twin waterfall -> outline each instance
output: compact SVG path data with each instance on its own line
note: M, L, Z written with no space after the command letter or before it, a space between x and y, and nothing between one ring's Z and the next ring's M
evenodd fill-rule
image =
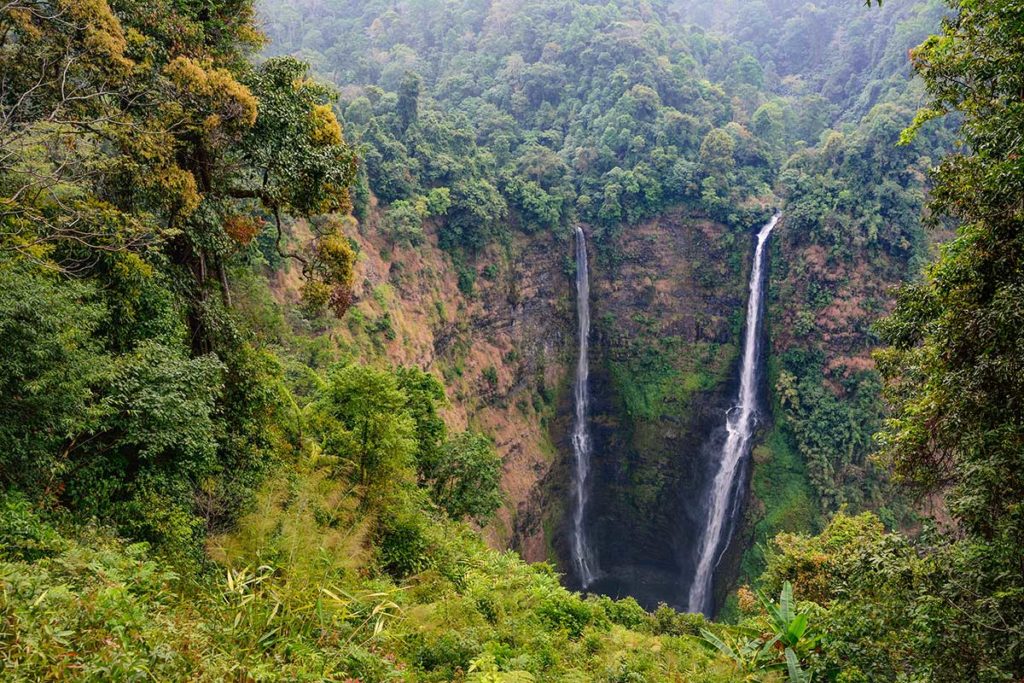
M749 294L743 340L739 390L736 402L726 414L726 435L716 463L716 469L703 505L703 529L699 530L699 543L695 551L695 571L688 595L688 611L710 614L713 608L712 591L715 570L731 538L742 496L743 465L750 451L758 407L760 345L766 263L766 244L780 217L776 215L758 232L749 284ZM586 589L594 583L600 572L586 531L592 450L589 428L589 365L588 358L590 329L589 274L586 238L582 228L575 227L576 283L578 323L578 358L574 388L575 413L571 437L574 454L574 503L570 533L571 560L581 588Z
M739 495L737 478L740 466L749 451L757 407L757 393L760 329L764 285L765 245L780 216L776 215L759 231L750 280L738 401L726 414L727 437L721 451L718 467L706 503L705 525L698 550L696 570L689 594L689 611L710 614L713 574L716 566L728 543L736 504Z
M588 387L589 367L588 359L590 326L589 293L589 270L585 235L582 229L576 226L576 280L578 323L578 359L574 389L575 413L572 435L575 465L575 495L571 543L572 559L582 588L586 589L595 580L597 570L592 549L589 544L584 524L584 516L587 505L588 491L588 480L592 455L588 421L589 391Z

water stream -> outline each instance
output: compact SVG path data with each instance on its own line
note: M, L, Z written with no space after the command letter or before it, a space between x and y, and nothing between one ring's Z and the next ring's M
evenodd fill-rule
M590 327L589 292L589 270L585 235L582 229L576 226L576 280L578 323L578 358L574 390L575 414L571 439L574 452L574 482L575 494L571 536L572 561L582 588L586 588L594 582L597 574L596 564L584 523L589 489L588 484L592 452L589 430L589 363L588 359Z
M730 539L739 505L738 477L741 472L741 465L749 453L751 437L756 423L760 355L759 351L761 319L763 304L766 255L766 243L779 218L776 214L758 233L749 287L749 294L743 344L739 392L736 402L726 415L726 438L721 450L717 471L712 482L706 504L706 521L698 548L696 570L689 592L688 609L692 612L710 613L714 572Z

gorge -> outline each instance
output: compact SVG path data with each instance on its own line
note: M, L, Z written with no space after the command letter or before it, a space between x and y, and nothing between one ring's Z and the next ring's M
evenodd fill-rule
M689 273L700 257L702 246L676 237L676 223L664 221L649 226L660 248L648 243L635 254L626 242L618 247L630 265L617 271L618 288L628 285L633 267L642 278L655 277L666 293L641 305L642 301L608 295L608 273L598 268L598 318L620 321L644 311L655 317L666 335L679 334L703 315L700 308L745 310L744 324L733 354L727 352L712 364L705 359L690 367L707 371L717 364L715 383L702 391L676 394L686 401L685 432L680 435L677 418L635 416L612 431L601 425L592 441L587 420L592 398L589 385L580 383L581 376L589 379L589 349L580 348L573 401L572 448L576 458L571 490L575 497L569 524L573 585L614 596L630 595L651 606L664 602L697 612L712 613L717 609L712 590L717 565L742 520L750 450L764 374L764 324L768 239L781 217L775 215L755 233L745 298L713 299L698 307L696 297L701 290ZM599 368L595 380L597 421L624 420L608 414L609 408L651 381L640 376L607 373L630 348L626 339L606 339L607 327L602 326L593 357ZM625 489L619 482L624 474L639 467L656 468L660 482L655 504L636 514L635 484ZM576 231L576 293L579 298L590 283L581 279L579 265L588 263ZM720 325L689 333L710 334L724 342L730 338L722 317ZM605 558L600 576L581 579L595 558ZM740 273L722 272L712 288L720 290ZM590 301L577 300L578 316L590 317ZM583 496L578 484L594 474ZM586 458L583 471L578 470L581 454ZM589 336L581 325L580 341Z
M1024 421L1024 137L1024 2L1010 0L483 0L11 0L0 7L0 671L3 681L345 681L365 683L729 683L1024 682Z
M906 506L890 503L885 478L867 461L880 415L870 324L892 304L888 288L913 269L927 249L917 220L933 141L895 148L901 130L911 121L918 92L906 87L907 51L925 37L943 13L936 1L887 6L876 12L829 4L808 12L776 3L579 2L526 0L325 4L312 0L290 5L264 0L262 11L273 41L268 52L311 59L315 72L341 87L337 107L345 135L366 150L353 200L358 227L350 233L359 248L353 314L329 333L343 352L372 362L412 362L441 374L451 396L448 418L491 435L503 460L505 504L483 531L493 547L513 549L528 561L551 561L572 587L708 613L723 608L737 583L755 580L766 562L760 547L777 532L816 528L840 504L889 510L893 521L906 517ZM756 449L744 438L732 466L721 452L728 435L721 416L737 404L744 364L744 312L749 307L750 239L770 217L769 206L788 214L761 310L766 320L758 385L770 414ZM698 608L689 594L694 580L706 586ZM731 488L712 497L717 471Z

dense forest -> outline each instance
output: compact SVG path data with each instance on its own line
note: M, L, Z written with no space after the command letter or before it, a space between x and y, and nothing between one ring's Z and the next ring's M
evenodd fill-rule
M566 241L577 221L589 225L602 261L613 268L625 251L616 237L676 207L726 226L716 245L734 260L747 245L745 236L779 207L785 214L784 247L773 272L775 333L770 382L776 396L778 424L766 441L774 446L776 464L799 463L804 472L755 476L755 495L766 501L764 515L750 523L757 541L766 544L777 531L819 529L839 506L876 510L891 527L916 524L904 498L890 493L886 474L869 459L883 416L880 379L869 356L879 341L870 324L891 305L887 289L918 272L928 255L929 239L921 227L929 165L954 143L950 128L931 125L904 146L896 143L925 100L921 82L911 80L906 54L937 28L946 8L939 2L899 3L872 11L842 2L811 9L758 3L722 4L523 2L507 6L466 1L446 3L263 3L270 52L295 55L342 90L338 108L349 139L359 148L362 161L355 211L397 245L423 243L425 225L435 229L440 247L451 254L464 295L501 266L486 244L511 240L509 232L551 232ZM627 397L622 412L660 419L677 417L679 404L698 400L673 387L722 383L720 372L678 366L679 344L666 343L663 329L649 329L621 340L622 321L596 323L617 348L608 352L616 395ZM654 459L648 442L617 495L631 505L616 514L646 517L673 507L662 495L638 501L644 487L672 488L665 462L675 451ZM729 343L713 337L705 352L725 367L735 352L735 332ZM764 569L761 550L752 542L741 572L752 579ZM724 288L713 272L700 273L719 297ZM681 339L682 345L697 350L702 340Z
M632 0L11 0L0 7L0 675L4 680L669 681L1017 681L1024 675L1024 283L1023 8L1010 0L827 2ZM737 383L753 235L774 213L781 216L771 241L755 442L737 486L736 521L715 568L713 609L682 609L700 490L716 463L701 460ZM571 480L577 226L590 240L595 480L589 525L610 583L585 593L568 555Z

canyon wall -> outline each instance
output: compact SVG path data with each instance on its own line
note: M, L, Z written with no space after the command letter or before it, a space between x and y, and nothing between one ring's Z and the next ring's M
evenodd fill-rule
M611 593L634 593L647 605L674 598L691 561L683 549L691 546L699 495L707 475L701 448L727 406L737 357L750 247L745 235L734 236L721 225L675 210L658 219L620 229L604 247L591 247L593 342L591 352L595 473L591 525L601 554L600 565L623 579L595 587ZM345 318L320 331L345 358L422 366L443 375L451 403L445 415L453 429L474 428L493 436L504 463L505 506L484 532L493 546L514 548L530 561L551 560L567 571L566 518L570 493L571 370L575 362L576 337L571 235L515 235L481 255L474 264L478 275L471 296L459 291L457 267L437 245L429 227L425 245L394 246L381 235L373 216L352 234L359 249L355 304ZM296 298L287 273L280 273L276 288L279 298Z
M594 455L591 534L598 551L598 564L609 577L591 588L614 595L631 595L650 608L662 601L685 607L688 576L692 571L692 549L699 532L702 498L709 476L708 438L720 424L731 397L745 297L745 279L749 258L747 240L706 219L675 211L648 222L622 229L609 247L592 259L592 316L594 327L591 358L592 424ZM564 444L564 430L555 432Z
M592 587L611 594L632 594L649 607L661 601L684 607L702 503L726 409L733 399L753 237L676 209L659 218L590 239L592 339L590 354L594 457L588 526L598 550L598 566L615 577ZM428 224L425 244L396 246L384 239L373 216L351 233L359 249L355 305L344 319L311 331L341 357L426 367L443 377L451 400L445 416L453 429L473 428L492 435L504 462L505 506L484 532L492 546L515 549L530 561L550 560L568 574L567 523L571 493L572 374L577 344L572 235L516 233L479 255L471 267L477 275L471 295L460 291L458 265L439 248ZM833 399L845 407L873 398L856 379L871 371L869 323L889 305L885 282L895 280L902 268L886 255L838 260L789 231L784 218L770 247L766 400L756 436L747 520L724 557L715 602L720 605L733 576L752 577L761 565L750 549L777 531L813 529L822 507L817 491L823 486L803 438L814 432ZM279 297L295 299L294 274L280 271L275 289ZM856 458L835 476L859 481L868 464ZM805 368L805 383L787 390L794 358ZM824 397L808 394L817 385L829 391ZM816 359L813 367L802 359L808 353Z
M447 388L449 403L443 414L452 430L475 429L492 437L504 463L502 486L507 502L483 533L494 547L515 547L528 561L544 561L553 555L545 536L545 522L562 501L552 501L542 485L553 465L562 455L552 442L548 428L555 418L560 397L567 391L571 359L576 341L570 270L572 249L570 240L547 234L530 237L518 234L480 255L475 265L478 275L471 295L458 288L458 268L440 248L429 224L424 244L393 246L379 231L375 214L349 234L358 247L354 305L341 321L320 321L324 328L310 330L334 356L378 363L416 365L441 375ZM274 289L279 300L298 301L296 274L288 269L277 272Z

